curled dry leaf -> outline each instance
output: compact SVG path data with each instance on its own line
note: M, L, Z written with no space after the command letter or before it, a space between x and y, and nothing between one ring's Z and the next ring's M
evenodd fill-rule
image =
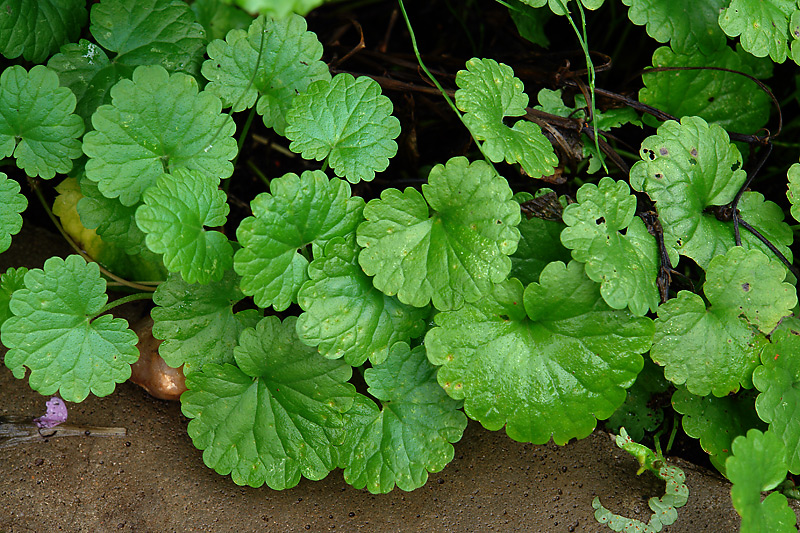
M157 398L167 400L178 400L183 392L187 390L182 366L176 369L168 366L158 352L158 348L162 341L153 337L152 331L153 319L148 315L135 324L133 328L139 338L137 345L140 355L139 360L132 365L130 381L142 387L151 395Z

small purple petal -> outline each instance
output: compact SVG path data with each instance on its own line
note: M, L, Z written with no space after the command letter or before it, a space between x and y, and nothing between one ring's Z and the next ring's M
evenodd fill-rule
M63 400L57 397L53 397L48 401L46 403L47 409L45 415L34 419L34 423L40 428L52 428L62 423L67 420L67 407Z

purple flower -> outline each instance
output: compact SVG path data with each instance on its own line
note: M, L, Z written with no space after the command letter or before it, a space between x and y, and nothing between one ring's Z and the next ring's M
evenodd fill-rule
M65 402L61 399L57 397L53 397L48 401L46 403L47 409L45 415L34 419L34 423L40 428L52 428L66 421L67 417L67 408Z

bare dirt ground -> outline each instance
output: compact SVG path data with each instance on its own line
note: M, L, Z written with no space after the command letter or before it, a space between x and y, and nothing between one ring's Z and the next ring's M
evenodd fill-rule
M538 446L513 442L502 432L488 432L473 421L456 447L455 458L441 473L431 474L427 485L409 494L398 490L386 495L373 495L346 485L338 469L321 482L302 480L296 488L282 492L238 486L206 467L185 431L187 419L181 415L179 403L155 400L137 386L125 382L109 398L90 397L81 404L68 404L70 424L126 427L128 436L107 438L86 436L43 439L0 449L0 532L90 532L276 531L467 531L598 532L611 531L594 520L591 502L595 496L615 512L648 520L647 498L663 495L663 483L648 474L636 476L636 461L616 447L607 433L597 431L587 439L559 447L552 444ZM679 510L678 522L663 531L681 533L738 531L740 521L730 502L730 486L721 476L677 459L673 461L685 471L690 492L689 503ZM14 239L12 250L0 255L0 272L11 266L37 267L61 244L47 232L26 230ZM25 380L16 380L5 366L0 367L0 415L38 416L43 413L46 398L31 390Z

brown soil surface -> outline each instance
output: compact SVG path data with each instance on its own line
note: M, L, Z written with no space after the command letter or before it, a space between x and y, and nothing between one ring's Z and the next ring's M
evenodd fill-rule
M648 474L636 477L637 462L614 445L609 435L598 430L588 438L559 447L552 444L540 446L512 442L503 432L489 432L472 422L456 447L455 460L440 473L432 474L424 487L408 494L398 490L386 495L373 495L346 485L339 470L319 482L304 480L295 488L282 492L238 486L206 467L185 431L187 422L178 403L153 399L137 386L125 382L111 396L69 405L69 423L96 426L120 426L127 429L127 437L65 437L18 444L0 451L0 532L92 531L182 532L187 531L394 531L462 531L603 532L612 531L594 521L591 501L596 495L613 511L646 520L649 516L647 498L663 494L663 484ZM738 531L739 520L730 503L730 485L718 475L675 458L673 462L685 470L690 491L689 503L679 510L678 522L664 530L673 533L719 532ZM4 366L0 370L0 415L42 415L46 398L29 389L26 380L16 380ZM57 245L45 231L25 231L14 239L12 250L0 255L0 272L9 266L40 266Z

